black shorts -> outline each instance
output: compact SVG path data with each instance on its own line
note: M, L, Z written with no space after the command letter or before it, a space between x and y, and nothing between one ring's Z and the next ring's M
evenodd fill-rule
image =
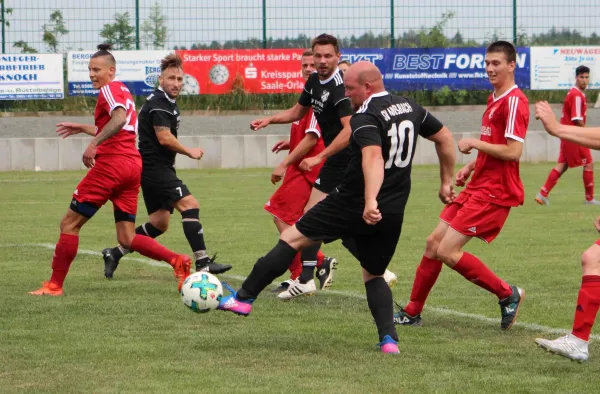
M319 172L319 176L314 184L314 188L326 194L330 194L343 182L347 168L336 166L335 167L328 165L327 160Z
M186 185L177 177L174 169L148 169L142 171L142 177L141 184L142 192L146 208L149 215L159 210L163 209L167 210L172 214L174 210L173 204L191 194Z
M364 207L360 207L355 204L348 204L334 192L310 209L296 224L296 228L305 236L311 240L329 242L339 239L352 238L356 244L361 265L365 270L374 275L383 275L394 254L400 235L403 221L403 212L398 214L383 214L382 220L374 225L368 225L362 218Z

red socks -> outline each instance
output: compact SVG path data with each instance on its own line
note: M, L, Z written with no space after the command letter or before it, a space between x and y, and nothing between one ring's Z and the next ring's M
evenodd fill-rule
M587 201L591 201L594 197L594 175L593 171L588 171L584 170L583 173L583 180L585 191L585 198Z
M482 262L476 257L464 251L463 255L453 269L470 281L484 289L496 295L501 300L508 297L513 293L509 285L498 277Z
M298 279L302 271L302 266L301 253L297 253L294 258L289 268L290 273L290 277L293 281L294 280Z
M130 249L152 259L160 261L164 261L170 264L172 259L179 255L171 251L167 248L158 243L155 239L142 235L136 234L131 243Z
M403 310L410 316L415 316L421 313L424 307L427 298L430 291L434 285L444 264L440 261L423 256L420 264L417 269L410 297L410 301Z
M52 263L52 270L53 270L50 281L60 287L62 287L71 264L77 254L79 239L78 235L65 234L61 233L58 241L56 245Z
M577 304L572 332L573 335L583 340L588 341L596 316L600 306L600 276L594 275L587 275L582 277L582 284L578 296Z
M316 267L319 268L323 263L325 256L321 250L319 248L319 251L317 253L317 263Z
M541 189L540 193L543 197L547 197L558 181L561 175L557 170L553 168L550 172L547 179L545 183Z

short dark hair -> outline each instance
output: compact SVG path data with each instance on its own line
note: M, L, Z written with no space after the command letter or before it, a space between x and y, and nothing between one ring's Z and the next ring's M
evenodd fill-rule
M586 66L583 65L579 66L575 69L576 76L578 76L581 74L588 73L588 74L590 73L590 69Z
M311 48L314 52L315 45L332 45L337 53L339 53L339 48L338 41L334 36L327 34L324 33L314 38L311 43Z
M338 66L344 64L348 65L349 66L353 65L352 64L350 61L346 60L341 60L343 61L338 62Z
M307 50L302 53L302 57L313 56L313 54L312 50Z
M183 69L182 60L180 56L174 53L170 53L165 57L161 60L161 72L163 72L169 68L173 67Z
M497 53L501 52L505 54L508 63L515 62L517 56L516 50L513 44L507 41L496 41L489 45L486 50L486 53Z
M91 58L104 57L104 56L109 57L109 61L114 65L116 64L116 61L114 57L110 51L112 49L112 45L109 43L98 44L97 47L98 51L91 56Z

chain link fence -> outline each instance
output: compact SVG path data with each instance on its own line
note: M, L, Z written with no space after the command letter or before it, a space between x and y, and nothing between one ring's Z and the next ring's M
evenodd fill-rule
M108 0L100 1L82 0L0 0L0 22L2 26L2 53L59 52L94 49L99 42L112 42L116 49L173 49L272 48L307 47L311 37L326 32L335 35L342 40L342 47L433 47L480 46L497 39L505 39L520 45L600 45L600 37L596 34L600 17L600 0L593 0L582 3L569 3L562 0L497 0L491 3L478 0L340 0L305 0L301 2L289 0Z

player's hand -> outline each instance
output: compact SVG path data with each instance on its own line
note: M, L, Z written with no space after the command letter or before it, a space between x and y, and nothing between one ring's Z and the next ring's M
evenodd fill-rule
M457 172L455 182L456 186L463 187L464 187L466 183L472 172L472 171L469 165L467 165Z
M250 123L250 127L253 131L257 131L268 126L270 123L270 118L261 118L263 119L258 119L253 121Z
M306 158L301 161L299 168L303 171L309 171L314 167L318 165L322 162L322 158L321 158L317 156L313 156L313 157Z
M72 135L78 134L82 132L80 125L76 123L68 122L64 122L56 124L56 132L60 137L65 138Z
M445 204L449 204L449 203L453 202L456 196L454 192L454 187L452 183L447 183L449 184L442 184L440 188L439 195L440 200Z
M594 225L597 231L600 232L600 216L598 217L597 217L594 223Z
M544 101L540 101L535 104L535 117L541 121L544 127L549 134L555 136L558 130L559 124L548 102Z
M95 164L95 158L97 150L97 146L92 142L87 147L83 154L82 160L84 165L88 168L93 168Z
M458 143L458 148L461 153L466 154L470 154L472 149L474 148L478 140L473 138L467 138L460 140Z
M371 201L366 201L363 215L363 219L366 223L370 225L374 225L382 219L382 216L378 208L378 205L376 199Z
M288 140L280 140L273 146L272 151L272 152L277 153L282 150L289 150L290 148L290 141Z
M195 160L200 160L203 156L204 152L202 148L191 148L193 149L189 149L188 157Z
M271 175L271 180L272 184L276 184L282 180L285 174L286 170L286 166L282 163L277 166L273 171Z

